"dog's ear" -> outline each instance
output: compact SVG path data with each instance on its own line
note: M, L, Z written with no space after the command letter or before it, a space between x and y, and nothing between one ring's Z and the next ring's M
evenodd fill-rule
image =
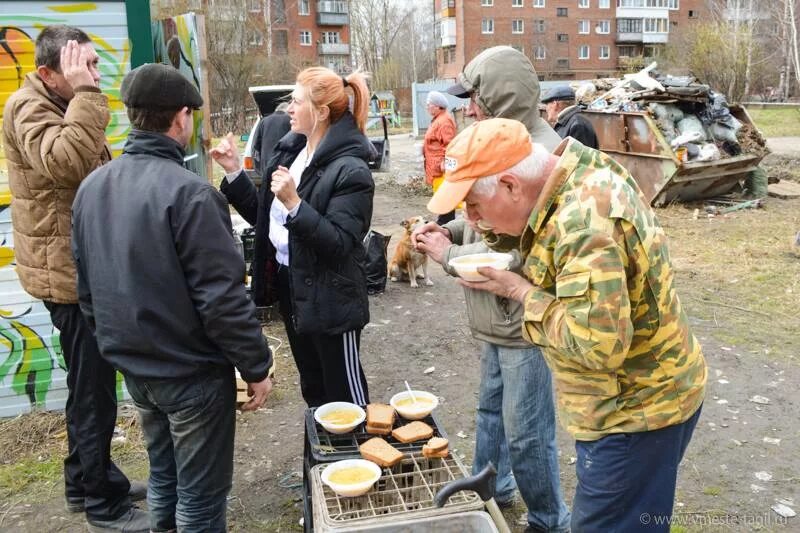
M409 228L410 225L408 220L406 219L405 219L400 222L400 225L406 229L410 229Z

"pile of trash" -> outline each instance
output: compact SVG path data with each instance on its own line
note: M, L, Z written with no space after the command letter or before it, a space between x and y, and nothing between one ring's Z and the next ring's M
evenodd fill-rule
M767 154L766 141L757 129L749 124L744 124L734 116L724 94L715 91L707 85L699 83L693 76L680 76L662 75L655 72L656 62L634 74L627 74L623 79L605 78L584 83L576 89L576 99L590 111L611 113L620 112L648 112L680 161L712 161L736 156L745 153L763 156Z

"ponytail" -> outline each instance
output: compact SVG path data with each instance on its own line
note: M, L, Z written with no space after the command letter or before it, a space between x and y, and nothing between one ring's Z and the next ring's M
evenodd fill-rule
M357 71L344 78L347 84L351 89L353 93L353 105L352 112L359 130L365 132L370 98L369 91L366 81L368 77L363 73Z

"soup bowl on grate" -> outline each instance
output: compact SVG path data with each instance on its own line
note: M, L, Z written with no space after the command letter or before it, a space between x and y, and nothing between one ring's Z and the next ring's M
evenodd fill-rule
M382 469L373 462L361 459L350 459L332 463L325 468L321 475L321 481L337 494L341 496L352 497L363 495L369 491L382 475Z
M449 261L449 266L456 270L457 274L463 279L467 281L478 282L485 281L489 279L477 272L477 269L481 267L491 267L498 270L504 270L508 268L513 258L511 254L490 252L488 253L482 253L472 254L456 257Z
M415 390L412 397L408 391L404 391L396 394L390 399L390 405L404 418L408 420L420 420L428 416L438 405L439 401L437 396L428 392Z
M354 429L365 420L366 416L364 409L355 404L347 402L331 402L318 407L314 413L314 418L326 431L336 434L341 434L349 432Z

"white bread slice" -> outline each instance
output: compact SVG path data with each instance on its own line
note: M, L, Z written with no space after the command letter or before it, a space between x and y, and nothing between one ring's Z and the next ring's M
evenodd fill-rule
M393 430L392 435L395 439L403 443L408 443L431 438L434 432L433 428L424 422L414 421L409 424Z
M359 446L359 451L364 458L373 462L383 467L389 467L395 465L403 459L404 454L393 447L383 439L379 437L373 437Z

